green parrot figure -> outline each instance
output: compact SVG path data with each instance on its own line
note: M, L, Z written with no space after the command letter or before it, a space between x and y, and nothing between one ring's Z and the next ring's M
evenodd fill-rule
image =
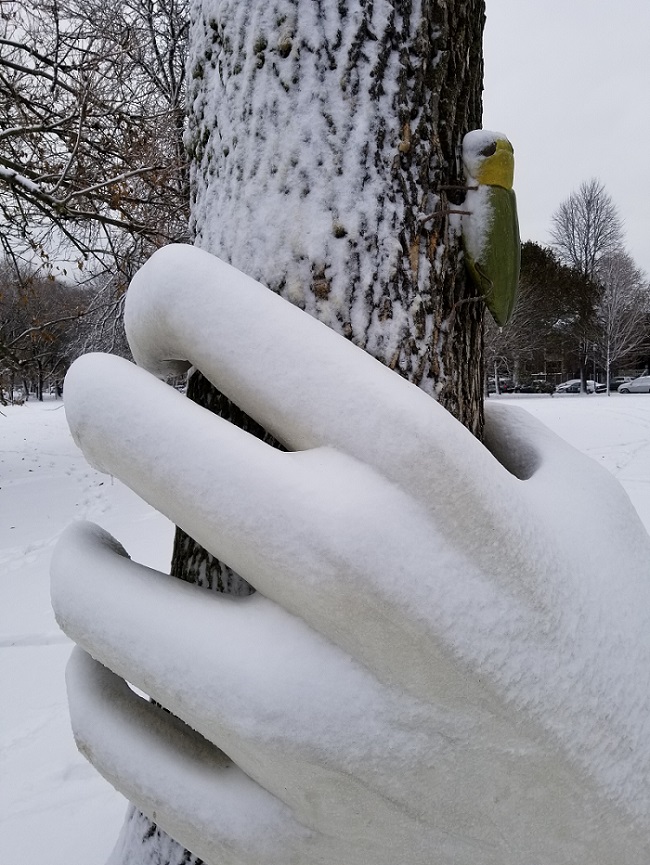
M501 133L484 130L474 130L465 135L463 142L463 160L467 185L462 226L465 255L468 272L497 324L501 327L510 319L516 302L520 270L521 248L518 224L516 198L513 190L514 166L514 150L509 140Z

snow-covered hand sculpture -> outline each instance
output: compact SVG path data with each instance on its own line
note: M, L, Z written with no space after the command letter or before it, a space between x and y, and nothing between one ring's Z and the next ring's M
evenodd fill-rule
M516 199L513 189L514 169L514 150L508 139L500 133L475 129L463 138L463 160L468 188L464 205L467 211L463 218L463 235L467 268L473 282L482 296L496 323L500 326L505 325L511 317L517 298L521 254Z
M53 601L60 626L78 643L67 672L72 722L78 745L105 777L188 849L214 865L646 865L650 860L650 540L624 491L609 473L568 446L525 413L501 404L487 406L487 449L432 399L340 336L228 265L195 248L171 246L156 253L135 279L127 299L127 331L139 368L117 357L90 355L75 362L65 383L66 411L75 438L94 467L117 476L260 590L248 599L219 596L130 561L119 543L94 524L77 523L63 535L53 559ZM281 453L194 404L156 378L193 364L289 449ZM149 694L174 715L135 694L125 680Z

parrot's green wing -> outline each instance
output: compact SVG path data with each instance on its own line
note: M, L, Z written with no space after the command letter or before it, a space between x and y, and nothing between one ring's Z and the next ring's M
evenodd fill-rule
M515 192L495 185L488 188L489 210L491 217L486 228L485 241L480 255L474 260L466 250L466 263L472 280L483 296L487 306L499 327L505 325L511 317L517 297L520 268L521 252Z

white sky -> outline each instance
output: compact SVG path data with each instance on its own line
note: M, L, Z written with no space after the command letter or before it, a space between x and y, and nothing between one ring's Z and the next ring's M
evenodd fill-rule
M597 177L604 183L625 223L626 244L636 263L650 274L650 178L646 164L650 143L650 0L490 0L486 0L484 128L505 132L513 143L516 157L515 182L519 209L522 239L548 243L552 212L584 180Z

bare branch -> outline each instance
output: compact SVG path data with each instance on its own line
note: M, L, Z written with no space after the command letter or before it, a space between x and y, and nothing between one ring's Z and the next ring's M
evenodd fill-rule
M117 253L114 265L120 270L128 246L145 256L164 241L187 239L188 185L183 143L183 89L187 20L185 0L177 6L160 0L136 0L118 7L95 0L37 0L34 8L12 0L4 2L0 30L0 102L3 128L0 132L0 210L5 218L0 226L0 247L19 259L37 249L47 262L52 241L66 241L91 258L108 261Z

